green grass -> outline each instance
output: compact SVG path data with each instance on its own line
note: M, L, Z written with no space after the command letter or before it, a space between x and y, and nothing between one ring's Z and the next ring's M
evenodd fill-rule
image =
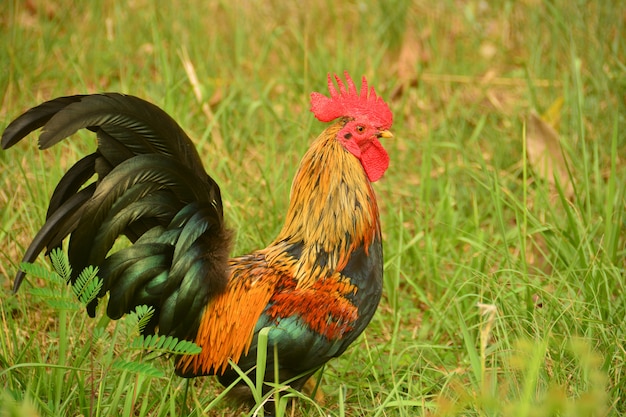
M279 230L286 209L291 177L310 140L324 128L308 111L309 91L325 91L325 73L348 70L355 76L364 73L394 110L394 139L384 143L391 156L391 168L376 186L385 237L385 295L370 327L341 358L329 362L320 380L324 403L300 398L294 414L308 416L618 416L626 413L626 291L626 85L625 6L618 1L476 1L310 2L188 1L168 2L96 0L79 6L70 1L8 0L0 3L0 129L27 108L56 96L114 90L143 97L166 109L194 139L208 171L221 185L228 223L236 230L236 254L265 246ZM116 360L141 360L127 345L133 336L127 319L118 325L90 319L81 311L55 309L28 290L44 284L32 279L17 296L11 293L12 278L28 243L43 222L49 194L66 168L95 145L88 133L45 152L37 151L34 138L0 154L0 383L0 415L85 416L244 415L249 412L220 395L222 390L213 378L179 379L166 357L155 360L166 376L152 376L114 366ZM561 99L558 132L567 163L565 183L552 185L524 151L535 145L524 123L531 109L543 114ZM197 83L185 68L185 62L195 69Z

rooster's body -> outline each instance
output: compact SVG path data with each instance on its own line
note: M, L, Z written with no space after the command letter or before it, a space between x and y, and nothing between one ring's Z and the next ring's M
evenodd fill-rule
M62 97L33 108L14 121L3 134L2 145L6 149L43 125L40 148L47 148L84 127L98 135L98 149L75 164L60 181L50 201L47 220L24 255L24 261L32 262L43 249L52 250L70 235L68 254L74 272L90 265L98 266L104 283L99 298L110 292L106 314L114 320L143 304L154 306L156 314L145 330L193 341L202 348L201 354L177 357L175 370L181 376L217 375L223 384L233 383L240 375L228 364L230 359L246 372L256 365L257 338L261 329L268 328L268 351L277 351L281 379L299 390L311 374L330 359L340 355L366 327L377 308L382 292L383 260L381 234L377 204L371 183L381 177L388 165L388 157L378 139L390 136L391 114L386 104L363 82L360 95L346 73L348 88L336 77L340 92L336 90L329 75L330 98L312 93L312 110L320 121L339 119L318 137L303 158L293 183L288 213L282 231L267 248L229 260L230 232L224 224L219 186L206 173L192 143L176 122L159 108L136 97L114 94ZM126 235L133 244L110 254L113 244L119 236ZM269 353L266 381L274 381L274 354ZM16 291L25 276L19 271L15 284ZM88 313L94 316L97 299L88 306ZM86 184L95 172L98 179L95 183Z

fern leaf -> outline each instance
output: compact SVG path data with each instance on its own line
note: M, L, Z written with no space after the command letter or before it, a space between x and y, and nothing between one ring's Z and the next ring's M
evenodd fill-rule
M40 264L30 263L25 262L20 264L20 270L27 274L34 277L39 278L51 283L60 284L65 284L65 282L61 276L55 272L50 270L45 266Z
M34 288L30 289L29 293L35 297L40 299L53 308L61 310L70 310L74 311L79 309L80 307L73 299L68 297L65 293L59 292L57 288L42 287L40 288Z
M80 301L85 305L86 305L98 296L104 282L96 276L94 280L92 280L85 286L81 296Z
M57 299L44 299L45 302L51 307L56 310L62 310L77 311L81 309L81 305L72 300L64 298L59 298Z
M202 350L202 348L193 342L185 340L180 340L176 345L174 349L178 354L193 355L199 354Z
M50 256L51 261L54 269L57 274L67 283L70 281L72 269L68 258L66 253L61 250L61 248L56 248L51 251Z
M134 313L136 316L137 321L136 325L139 333L142 333L146 326L149 322L153 316L155 311L153 307L145 305L141 305L136 307Z
M178 340L177 338L170 336L151 335L145 336L142 335L134 340L131 345L131 349L140 350L148 350L154 353L175 354L180 354L191 355L201 353L201 348L193 342L184 340Z
M111 338L109 333L108 333L104 327L95 327L92 333L92 339L93 343L101 341L104 343L110 342Z
M150 346L150 344L152 340L152 335L146 335L148 336L141 335L140 336L136 338L132 341L131 348L132 349L139 350L150 349L150 347L146 347L146 346Z
M30 294L38 298L49 299L61 299L66 298L60 293L59 293L58 289L47 287L36 287L29 290Z
M73 292L76 296L83 304L87 304L97 296L103 284L102 280L97 275L98 271L98 267L88 266L79 275L72 287Z
M130 362L119 359L114 362L112 366L116 369L133 373L137 373L151 377L161 378L165 376L164 372L148 363L134 362Z
M162 349L173 353L176 345L178 341L178 339L173 337L168 337L164 338Z
M144 338L144 340L142 346L145 349L156 349L160 348L160 341L158 336L154 335L149 335Z

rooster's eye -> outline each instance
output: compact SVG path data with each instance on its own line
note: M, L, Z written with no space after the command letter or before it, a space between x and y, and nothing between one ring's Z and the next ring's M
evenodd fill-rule
M357 132L361 133L366 129L363 126L359 125L358 124L356 128Z

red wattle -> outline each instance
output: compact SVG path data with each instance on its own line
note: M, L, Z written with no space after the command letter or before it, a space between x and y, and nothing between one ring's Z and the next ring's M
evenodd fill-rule
M389 156L378 140L374 140L366 149L361 149L361 155L358 157L371 183L380 179L389 166Z

